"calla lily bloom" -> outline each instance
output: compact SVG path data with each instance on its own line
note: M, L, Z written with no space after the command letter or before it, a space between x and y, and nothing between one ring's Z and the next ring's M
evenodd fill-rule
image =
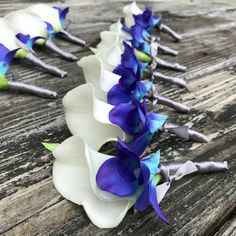
M159 18L152 15L152 11L148 8L144 11L141 10L137 5L135 1L134 0L131 4L127 5L123 8L123 12L125 16L125 23L128 27L132 27L135 23L142 25L142 27L145 27L145 29L150 31L154 29L154 27L159 28L157 29L161 31L168 34L178 41L182 39L182 37L174 31L167 26L161 22Z
M74 135L78 135L82 137L91 147L97 150L104 144L109 141L116 141L118 136L124 138L124 134L120 128L113 124L108 120L108 114L112 107L112 106L97 99L94 95L94 90L91 84L87 83L76 88L67 93L63 100L63 104L65 108L67 125L70 131ZM92 129L97 132L87 132Z
M55 52L66 59L74 61L78 58L70 53L69 53L58 47L52 42L50 33L51 29L51 25L45 23L40 17L33 13L29 11L25 10L19 10L21 11L16 11L4 17L4 20L7 21L9 25L16 35L20 33L27 35L29 35L31 38L40 37L39 39L35 41L35 44L39 45L44 46Z
M105 69L105 67L104 63L99 56L95 55L89 55L91 56L84 57L77 62L78 66L82 68L86 83L92 83L96 94L99 99L105 102L107 101L107 92L110 91L113 86L119 82L120 76L109 71Z
M51 28L50 33L52 37L59 35L71 42L75 43L82 46L85 46L85 41L79 38L72 35L67 31L64 30L65 23L65 19L69 11L69 7L63 9L58 7L52 7L45 4L35 4L26 9L34 13L40 17L43 21L47 23L47 25L51 25L49 27Z
M8 90L24 92L34 94L41 97L45 98L49 98L53 99L57 97L57 93L53 91L31 85L26 84L21 82L13 81L8 80L6 76L5 75L7 71L12 60L19 49L19 48L12 50L11 51L2 44L0 44L0 90Z
M91 221L97 226L101 228L112 228L117 226L124 218L129 208L133 205L135 200L131 197L127 198L121 198L104 191L100 190L96 184L96 175L97 171L104 162L105 161L111 158L111 156L100 153L89 147L81 137L77 136L73 136L54 148L53 153L55 160L53 166L53 181L54 185L60 194L64 196L67 199L77 204L82 205Z

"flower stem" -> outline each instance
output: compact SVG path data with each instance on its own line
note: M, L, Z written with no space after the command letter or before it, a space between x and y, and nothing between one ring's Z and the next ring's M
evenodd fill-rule
M47 40L44 45L48 48L54 52L55 52L64 58L70 61L76 61L78 58L72 54L67 52L60 48L50 40Z
M171 63L156 57L153 57L153 58L157 64L157 66L159 66L169 69L177 71L185 72L187 68L186 66L181 65L177 63Z
M73 43L84 47L86 44L87 43L83 40L71 34L67 31L62 29L59 35L60 36L65 39Z
M190 139L199 142L205 143L209 142L209 140L206 136L201 133L198 132L191 129L190 130L188 126L182 126L175 124L167 122L164 125L164 129L166 132L174 134L179 137L185 139L189 140Z
M163 74L158 72L154 72L153 74L154 78L155 79L159 81L167 82L170 83L175 84L181 87L186 87L186 83L187 85L186 81L180 78L169 76L167 76Z
M8 82L9 86L9 89L13 91L17 91L29 93L36 95L43 98L53 99L57 98L58 95L57 94L55 91L53 91L39 87L33 85L29 85L21 82L11 81Z
M173 37L176 41L180 41L182 38L182 36L176 32L166 25L162 23L161 24L159 27L162 32L167 34Z
M166 54L174 56L177 56L178 55L178 51L177 51L166 46L162 45L159 43L157 43L158 49L159 50Z
M25 59L42 68L49 72L49 73L54 74L62 78L66 76L67 74L68 73L54 66L50 65L47 64L40 59L35 56L35 55L31 53L27 53L26 57L25 58Z
M184 113L189 113L191 109L187 106L178 102L172 100L163 96L158 95L157 99L157 103L160 104L170 107L174 109L179 112Z

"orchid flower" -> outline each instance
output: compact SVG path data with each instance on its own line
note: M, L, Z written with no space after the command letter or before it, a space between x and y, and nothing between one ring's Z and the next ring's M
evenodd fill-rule
M78 135L84 139L91 147L97 150L104 144L109 141L116 141L118 136L124 138L125 140L125 136L121 129L115 125L109 122L107 113L111 110L112 106L99 100L100 99L95 98L93 86L89 82L76 88L67 93L63 100L63 104L65 108L66 118L67 125L70 131L74 135ZM87 132L91 129L96 132ZM106 122L100 122L101 120ZM105 114L105 116L102 115Z
M110 71L114 71L113 70L119 63L121 55L125 49L123 45L124 42L129 43L129 41L123 41L123 37L121 36L120 38L119 33L118 33L114 31L104 31L100 34L101 38L101 42L98 44L97 49L91 48L92 51L102 59L105 64L106 69ZM159 58L153 57L156 59L152 60L151 56L136 49L135 48L135 53L139 61L150 64L149 69L148 69L150 78L154 78L159 80L161 81L165 81L171 83L176 84L182 87L186 87L186 82L182 79L174 77L164 75L161 73L157 72L153 72L153 64L155 68L157 64L161 66L162 66L173 69L186 69L177 63L169 63Z
M65 19L69 11L69 7L62 9L58 7L52 7L45 4L35 4L26 9L34 13L40 17L47 24L50 29L51 38L52 37L59 35L64 36L62 37L66 39L69 41L82 46L85 46L85 41L81 39L70 34L68 31L64 30L65 23Z
M0 44L0 90L8 90L24 92L31 93L44 98L49 98L53 99L57 97L57 93L53 91L31 85L26 84L21 82L13 81L8 80L5 75L8 69L10 64L13 59L19 48L13 49L15 50L10 50L2 44Z
M153 31L154 28L159 28L157 29L161 31L168 34L178 41L181 40L182 37L170 28L164 24L160 21L160 18L153 16L151 9L147 8L146 9L145 11L142 11L137 5L135 1L134 0L131 4L127 5L123 8L123 12L125 17L125 25L129 27L131 27L136 23L140 24L143 27L148 31Z
M40 17L33 13L29 11L25 10L19 10L21 11L16 11L4 17L4 19L9 25L12 29L16 35L21 34L29 35L30 38L34 38L36 37L38 38L34 43L38 45L44 46L55 52L61 56L68 60L73 60L71 61L77 60L77 57L65 51L57 46L52 42L50 33L51 29L51 25L45 23Z

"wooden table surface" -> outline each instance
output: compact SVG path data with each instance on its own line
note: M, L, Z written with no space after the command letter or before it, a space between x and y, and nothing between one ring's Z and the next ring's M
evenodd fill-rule
M179 55L175 58L168 56L160 57L170 61L177 61L189 67L185 73L179 73L162 70L166 74L185 78L188 82L189 91L165 84L159 84L161 94L180 101L194 108L190 115L181 115L168 108L158 107L158 111L167 113L172 121L181 124L188 124L197 130L203 132L212 138L212 142L205 144L182 141L175 137L164 134L156 136L150 147L150 152L160 148L163 160L185 160L189 159L200 161L207 160L220 161L227 160L231 171L217 174L193 175L182 179L172 185L170 190L162 202L161 207L172 224L167 226L159 219L151 208L141 213L134 213L130 210L124 220L116 229L100 229L93 225L87 217L82 207L76 205L64 199L55 189L52 183L52 167L53 157L42 147L41 142L45 140L59 143L71 135L66 126L62 102L62 97L71 89L84 83L82 71L75 63L68 62L49 52L45 49L36 49L40 58L67 71L69 77L62 79L50 75L24 61L14 61L9 71L14 69L18 71L22 81L56 90L60 96L57 100L45 100L34 96L5 92L0 92L0 199L0 234L25 236L30 235L171 235L179 236L192 235L206 236L211 235L236 235L236 95L236 1L228 0L172 0L155 0L151 1L138 1L140 6L148 5L161 14L165 22L183 35L183 40L179 43L174 43L170 37L162 36L162 43L180 51ZM70 26L71 32L84 38L89 45L99 41L99 32L108 29L109 25L117 20L121 13L122 6L130 2L126 0L68 0L56 3L71 7L69 16L73 21ZM37 2L32 0L0 0L0 17L12 11L26 7ZM56 40L57 44L80 57L91 54L87 48L82 48L60 40ZM42 2L49 4L54 2L46 0Z

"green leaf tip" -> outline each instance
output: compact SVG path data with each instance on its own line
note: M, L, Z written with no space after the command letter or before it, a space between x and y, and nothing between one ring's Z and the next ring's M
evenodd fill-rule
M5 90L9 88L9 86L8 81L6 77L2 75L0 75L0 89Z
M50 143L42 142L42 144L48 151L52 152L55 148L55 147L59 145L59 143Z
M161 174L156 174L154 177L154 181L156 185L160 182L161 178Z

